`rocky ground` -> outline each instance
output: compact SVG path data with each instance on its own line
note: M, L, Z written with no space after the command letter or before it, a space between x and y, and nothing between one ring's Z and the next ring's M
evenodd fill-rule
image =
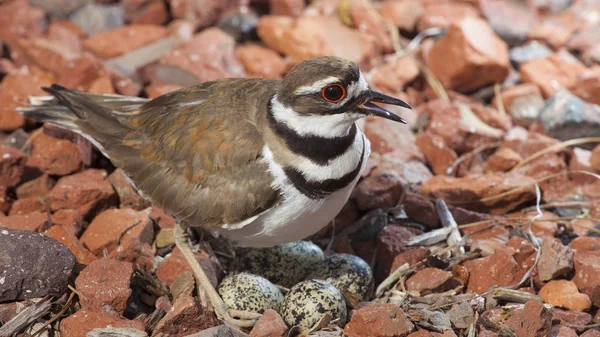
M244 336L220 324L194 293L194 281L183 258L170 239L174 220L159 209L151 207L132 190L124 176L86 141L72 133L22 118L14 109L27 103L27 96L44 94L39 87L54 83L91 92L155 97L172 90L223 77L255 77L280 78L298 61L319 55L338 55L359 63L373 88L409 101L415 111L399 111L410 126L369 118L363 126L374 147L369 169L335 222L310 239L330 252L356 254L372 266L378 289L369 302L351 303L347 324L324 324L310 333L317 336L527 336L600 336L600 113L600 2L593 0L383 0L245 0L0 0L0 77L0 323L0 336L29 336L39 332L43 336ZM217 247L201 244L197 257L216 285L226 272L228 259ZM295 335L275 311L267 311L249 336Z

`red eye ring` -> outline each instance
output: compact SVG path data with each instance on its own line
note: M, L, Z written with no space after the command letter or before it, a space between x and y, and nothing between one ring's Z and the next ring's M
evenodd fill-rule
M331 84L324 87L321 92L322 98L328 102L333 103L337 103L344 99L346 96L346 91L344 87L340 84L335 83L337 84Z

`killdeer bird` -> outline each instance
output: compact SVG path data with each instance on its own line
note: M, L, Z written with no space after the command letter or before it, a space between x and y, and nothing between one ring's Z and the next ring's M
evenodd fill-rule
M79 133L88 139L117 167L121 168L141 194L172 214L178 222L175 230L176 244L185 256L202 288L219 317L228 323L243 327L253 325L256 316L228 310L194 257L186 239L188 227L202 227L224 236L239 246L263 247L302 239L316 232L332 220L346 202L366 165L370 150L369 142L355 122L369 114L404 123L401 117L374 104L376 102L411 108L403 101L371 90L358 67L350 61L335 57L321 57L299 63L281 80L251 79L223 79L168 93L152 100L118 95L100 95L71 90L55 85L43 89L53 96L31 97L31 106L19 110L27 117L50 123Z

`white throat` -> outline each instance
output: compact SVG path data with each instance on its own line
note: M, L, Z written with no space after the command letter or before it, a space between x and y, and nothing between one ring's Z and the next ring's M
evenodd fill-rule
M364 117L363 114L351 112L341 114L323 115L301 115L296 112L279 101L276 94L271 101L271 105L274 119L279 123L283 123L289 128L296 132L299 136L316 136L324 138L334 138L344 136L348 134L352 125L359 119Z

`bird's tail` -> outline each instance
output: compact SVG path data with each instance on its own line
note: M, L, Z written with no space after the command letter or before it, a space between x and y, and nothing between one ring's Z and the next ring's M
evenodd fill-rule
M122 120L141 107L149 99L116 95L106 95L94 94L68 89L54 83L52 86L41 88L53 96L35 96L29 98L30 106L16 109L24 116L43 122L47 122L81 134L100 143L112 138L118 139L126 130L127 126Z

